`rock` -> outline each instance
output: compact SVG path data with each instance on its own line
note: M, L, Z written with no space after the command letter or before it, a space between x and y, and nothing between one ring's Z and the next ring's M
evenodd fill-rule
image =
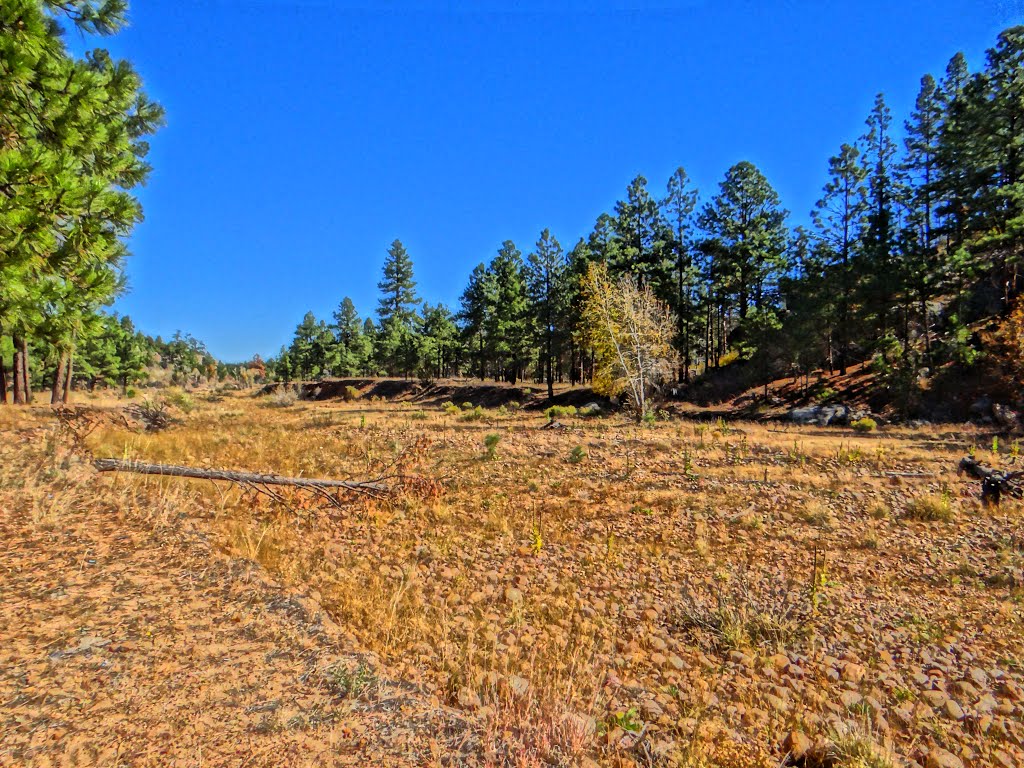
M984 670L978 667L971 667L967 673L967 677L980 687L985 688L988 684L988 675Z
M998 705L998 701L990 694L986 693L981 696L975 705L975 709L980 713L991 713Z
M988 420L993 406L992 400L987 396L982 396L973 402L968 409L968 413L972 418L982 420Z
M686 665L680 657L674 654L670 654L667 659L667 663L673 668L678 671L683 671L686 667Z
M842 679L849 682L858 683L863 680L865 673L865 668L861 665L851 662L847 662L843 666L841 675Z
M578 410L578 415L588 417L601 415L602 411L601 405L593 401L582 406Z
M947 699L942 706L943 713L950 719L959 721L965 717L964 711L956 701L952 699Z
M843 705L847 709L852 709L858 705L863 701L863 696L857 692L851 691L843 691L840 695L840 699Z
M596 719L579 713L571 712L565 715L562 720L563 724L571 731L573 735L588 739L592 738L596 732Z
M511 605L522 605L524 599L523 594L519 589L509 587L505 591L505 598Z
M952 753L944 749L936 747L931 750L926 757L925 764L926 768L965 768L961 759Z
M931 706L937 709L942 707L949 699L948 695L944 692L939 690L927 690L922 693L922 698Z
M798 424L823 426L843 424L848 422L850 412L846 405L824 405L793 409L789 412L788 417L793 422Z

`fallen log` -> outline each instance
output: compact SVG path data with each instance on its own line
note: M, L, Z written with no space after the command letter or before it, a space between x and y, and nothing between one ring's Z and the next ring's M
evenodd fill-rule
M328 489L339 489L375 495L383 495L389 492L388 486L378 482L345 481L341 480L287 477L273 474L244 472L214 469L204 469L178 465L151 464L138 461L108 458L94 460L94 467L101 472L124 472L219 481L226 481L251 486L285 486L323 490Z
M1020 488L1016 483L1019 478L1024 477L1024 471L1009 473L982 465L976 460L970 457L964 457L958 465L958 474L966 474L982 481L982 502L987 506L998 506L1001 495L1005 493L1019 498L1024 497L1024 489Z

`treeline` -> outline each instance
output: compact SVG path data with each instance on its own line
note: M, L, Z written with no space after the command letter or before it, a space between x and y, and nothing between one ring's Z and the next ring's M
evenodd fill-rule
M971 72L962 53L953 57L942 77L923 76L914 109L899 129L882 95L877 96L862 135L842 145L828 163L828 181L806 227L789 228L787 211L766 176L749 161L733 165L710 198L703 199L680 167L657 195L642 175L630 181L623 199L568 251L545 229L527 256L506 240L491 260L474 268L457 309L420 303L408 253L397 239L388 250L376 319L360 319L350 299L343 300L331 323L307 314L290 345L273 361L272 370L281 379L353 374L437 377L468 374L487 379L586 382L592 374L593 357L580 318L580 280L592 262L605 262L612 274L632 274L675 312L680 382L736 359L747 361L750 374L760 378L824 368L845 373L851 364L868 360L892 383L948 363L971 365L981 352L968 324L980 318L1005 312L1020 292L1024 214L1024 26L1003 31L978 72Z
M229 382L244 388L262 382L266 376L265 366L258 356L244 363L230 364L217 360L198 339L178 331L168 340L150 336L136 329L130 317L106 314L98 314L89 319L78 339L72 366L61 371L61 359L50 346L30 344L23 354L34 386L23 392L24 401L32 402L42 391L50 403L67 402L73 389L95 390L99 388L117 387L123 394L131 394L134 387L142 385L195 387L204 384ZM3 336L0 340L0 358L10 358L14 351L12 338Z

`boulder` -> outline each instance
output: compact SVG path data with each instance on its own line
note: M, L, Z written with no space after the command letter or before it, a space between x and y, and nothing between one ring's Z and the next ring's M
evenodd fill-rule
M990 420L993 404L991 399L987 396L981 396L968 407L968 411L970 418L977 420L986 421Z
M820 405L790 410L789 419L795 423L799 424L825 426L847 424L850 417L850 409L844 405Z

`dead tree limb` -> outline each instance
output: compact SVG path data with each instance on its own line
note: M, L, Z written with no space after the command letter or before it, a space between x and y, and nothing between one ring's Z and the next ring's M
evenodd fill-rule
M196 468L178 465L152 464L137 461L108 458L94 460L94 467L101 472L121 472L233 482L245 486L288 486L322 491L326 489L340 489L377 496L383 496L390 492L388 486L378 482L367 482L304 478L294 478L271 474L255 473L225 470Z
M998 506L1001 495L1005 493L1018 498L1024 497L1024 490L1018 484L1019 478L1024 477L1024 471L1008 473L981 465L978 461L970 457L964 457L958 465L958 474L967 474L982 481L982 502L987 506Z

